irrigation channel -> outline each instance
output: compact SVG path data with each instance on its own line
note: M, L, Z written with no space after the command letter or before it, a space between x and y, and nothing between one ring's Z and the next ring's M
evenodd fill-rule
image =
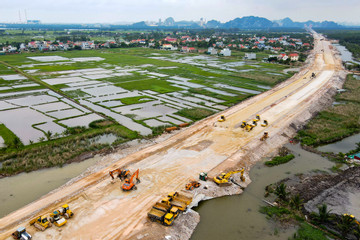
M328 160L316 154L305 151L298 145L287 144L285 147L292 151L296 157L288 163L272 167L268 167L263 164L265 160L256 164L250 171L250 178L252 181L241 195L228 196L201 202L195 210L200 213L200 222L190 240L201 240L205 239L210 240L216 240L220 239L235 240L261 239L272 240L287 239L296 231L296 227L288 227L284 228L280 224L266 218L266 215L259 212L260 207L266 205L263 201L266 186L270 184L299 173L307 173L316 170L329 171L334 164Z

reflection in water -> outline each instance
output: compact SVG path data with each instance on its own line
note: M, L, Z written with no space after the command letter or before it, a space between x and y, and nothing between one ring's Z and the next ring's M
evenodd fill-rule
M28 173L24 173L14 176L0 179L0 206L1 204L0 213L0 217L3 217L11 212L24 206L66 183L66 182L80 174L102 157L98 156L82 162L65 165L61 168L57 167L35 171Z

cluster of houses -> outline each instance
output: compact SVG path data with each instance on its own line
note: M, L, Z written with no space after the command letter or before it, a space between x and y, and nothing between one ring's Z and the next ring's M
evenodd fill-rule
M303 43L301 39L292 38L289 36L284 36L276 38L268 38L264 36L260 37L252 36L244 37L234 36L216 36L214 35L209 37L189 36L188 35L182 36L174 35L176 36L167 36L164 38L159 40L151 39L134 39L127 41L122 41L122 44L129 46L134 46L155 47L157 43L161 49L175 51L180 51L186 53L201 52L205 52L211 55L231 56L231 50L236 49L247 49L256 51L259 50L268 50L276 53L283 52L286 50L291 52L297 50L305 50L311 47L309 43ZM63 50L80 49L84 50L91 49L118 47L120 43L110 40L107 41L102 43L96 43L93 41L69 41L65 42L57 41L53 42L49 41L33 41L26 43L28 44L22 43L16 47L11 45L0 48L0 54L21 52L24 51L33 51L37 50L42 51L50 51ZM284 54L276 55L276 59L286 61L289 57L291 61L297 61L300 56L296 53L292 53L288 55ZM245 59L256 59L256 53L245 53ZM202 50L196 48L200 42L203 42L202 46ZM204 46L209 46L208 51L204 50ZM274 55L270 55L269 58L274 58Z

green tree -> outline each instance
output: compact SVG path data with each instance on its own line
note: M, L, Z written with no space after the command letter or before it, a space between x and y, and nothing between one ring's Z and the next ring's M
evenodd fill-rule
M286 190L286 185L283 183L281 183L281 184L277 186L275 190L275 194L277 195L279 199L286 202L287 200L288 191L287 193Z
M312 216L317 222L322 223L328 222L331 217L331 210L329 210L328 211L327 206L325 203L319 206L318 207L318 213L312 213Z
M293 209L300 210L302 208L303 204L303 200L301 199L299 194L296 194L296 195L292 197L290 201L290 205Z
M50 131L45 132L45 137L46 135L47 140L51 140L52 134L53 133L49 130Z
M354 223L354 218L349 215L343 215L339 223L337 223L337 227L338 227L342 235L345 239L351 230L355 222Z

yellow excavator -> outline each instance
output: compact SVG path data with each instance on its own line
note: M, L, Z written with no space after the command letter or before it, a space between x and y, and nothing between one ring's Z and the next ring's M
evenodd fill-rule
M242 121L242 123L240 127L243 128L244 128L248 125L246 121Z
M237 173L241 173L240 179L242 180L240 181L245 181L245 177L243 176L244 172L245 169L243 167L243 169L235 171L233 171L226 173L221 173L221 174L217 176L213 179L216 184L221 186L229 184L229 180L232 175Z
M354 222L360 226L360 222L356 220L355 216L351 214L343 214L344 216L348 216L354 220Z

